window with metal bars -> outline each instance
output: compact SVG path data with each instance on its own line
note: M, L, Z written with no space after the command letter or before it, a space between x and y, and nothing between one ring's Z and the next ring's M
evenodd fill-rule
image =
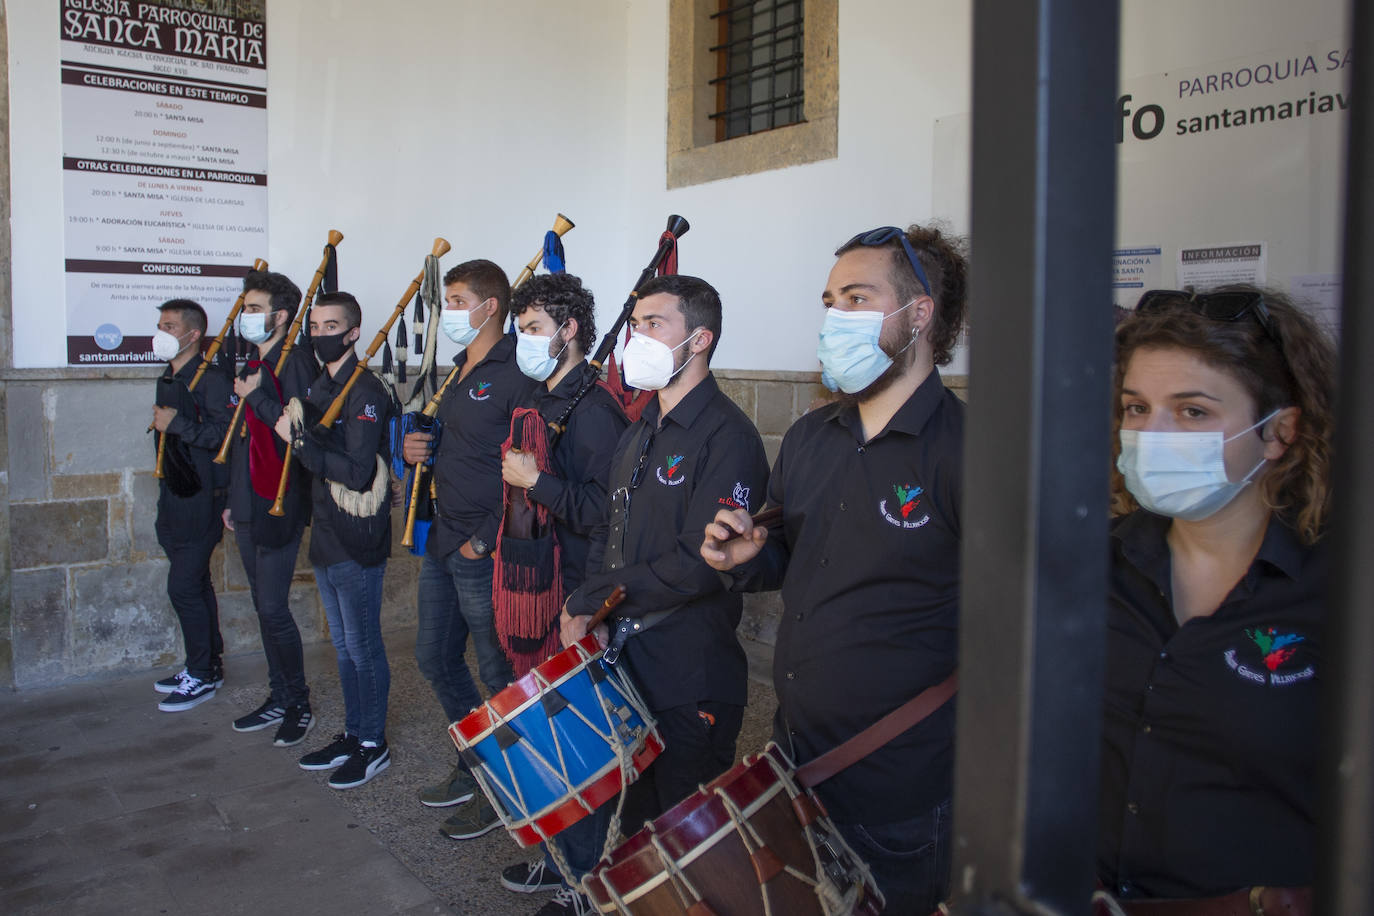
M715 140L721 141L804 121L803 0L720 0L720 10L711 16L718 28L717 44L708 49L716 56L717 76L709 82L716 88L716 110L708 115L715 126Z

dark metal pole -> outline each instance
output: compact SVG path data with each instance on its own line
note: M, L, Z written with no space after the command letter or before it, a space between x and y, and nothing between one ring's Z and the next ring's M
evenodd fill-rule
M1318 856L1317 911L1326 914L1374 913L1374 668L1369 657L1374 641L1374 570L1369 554L1374 545L1374 482L1369 463L1374 453L1374 269L1374 172L1370 160L1374 155L1374 10L1368 0L1352 0L1351 33L1353 63L1347 158L1345 251L1341 328L1342 352L1334 455L1336 508L1331 540L1336 570L1327 638L1330 654L1324 679L1327 703L1325 725L1326 743L1321 776L1324 793Z
M1114 0L979 0L974 4L971 299L976 331L972 339L963 521L963 570L953 898L960 912L990 912L992 906L1085 913L1093 885L1107 569L1107 511L1112 313L1109 274L1114 235L1115 159L1112 124L1118 61L1119 3Z

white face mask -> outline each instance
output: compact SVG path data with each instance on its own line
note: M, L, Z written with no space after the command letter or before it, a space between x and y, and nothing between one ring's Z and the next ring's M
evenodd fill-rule
M1187 521L1197 521L1210 517L1235 498L1267 460L1262 458L1240 481L1232 482L1227 477L1224 458L1225 444L1265 424L1280 411L1276 410L1260 421L1226 439L1221 432L1157 432L1122 429L1120 433L1121 449L1116 468L1123 474L1127 488L1142 508L1155 513Z
M670 347L654 338L635 332L624 348L623 358L625 383L631 387L643 390L659 390L667 386L673 377L684 369L697 354L693 353L677 370L673 370L674 352L692 341L702 329L697 329L676 347Z
M518 366L525 375L539 382L547 380L557 368L559 358L569 345L567 341L555 356L549 353L554 336L565 326L565 322L555 331L555 335L541 336L523 333L518 334L516 350L516 358Z
M477 337L481 329L490 320L491 314L479 326L474 327L470 325L471 310L446 308L441 310L441 327L445 334L455 343L465 347L471 344Z
M253 344L261 344L270 338L272 332L266 327L267 313L255 313L241 312L238 319L238 332L241 337Z
M152 347L154 355L161 360L170 361L176 358L185 348L181 343L181 339L159 328L152 337Z

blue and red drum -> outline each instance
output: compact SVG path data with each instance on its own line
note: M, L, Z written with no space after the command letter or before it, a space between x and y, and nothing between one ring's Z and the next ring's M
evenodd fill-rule
M536 667L449 728L450 735L517 844L531 847L565 829L616 796L660 754L664 746L654 720L625 674L604 664L597 640L591 634Z
M751 756L660 816L613 851L584 879L583 886L599 913L642 916L709 916L713 914L773 914L832 916L881 913L884 901L866 865L846 844L813 794L794 781L791 764L775 744L770 743L761 754Z

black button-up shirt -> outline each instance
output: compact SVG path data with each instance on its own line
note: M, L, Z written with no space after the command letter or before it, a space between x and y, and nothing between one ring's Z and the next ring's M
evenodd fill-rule
M552 473L542 473L529 492L531 500L547 507L554 517L556 534L561 551L561 566L564 594L571 594L584 580L589 552L591 534L604 517L612 459L619 439L628 424L624 411L608 391L596 383L574 409L565 431L555 444L551 457ZM586 370L585 363L567 374L551 392L543 383L536 387L528 404L538 410L546 422L557 421L583 382Z
M514 409L525 402L536 383L521 372L515 359L515 344L511 337L503 335L490 351L461 381L455 381L443 398L438 415L442 430L435 455L434 468L438 511L428 534L426 553L440 561L459 548L474 535L491 547L496 543L503 505L503 485L501 475L501 446L510 435L510 419ZM466 348L455 359L455 366L465 366L469 353Z
M774 736L803 763L841 744L928 687L943 681L956 667L960 561L959 549L964 407L933 371L880 432L866 443L857 408L833 403L805 415L785 434L769 483L768 502L784 508L782 528L772 530L759 557L728 574L740 591L781 588L784 608L774 653L774 682L779 702ZM914 818L951 796L955 711L951 701L887 745L817 787L836 821L881 824Z
M1100 821L1099 874L1104 883L1124 897L1190 897L1221 894L1252 885L1310 885L1313 879L1313 828L1319 736L1323 590L1329 568L1325 546L1305 547L1282 521L1272 518L1256 558L1216 611L1179 625L1172 604L1171 560L1166 538L1171 520L1142 510L1117 521L1113 531Z
M213 464L213 459L223 441L233 408L230 403L231 383L228 373L217 365L210 365L193 391L189 387L202 360L198 356L188 361L178 372L173 373L169 364L157 382L155 404L177 409L178 413L168 425L167 433L181 439L185 443L201 487L197 493L185 498L178 497L169 490L165 479L160 481L158 526L173 536L203 535L207 527L220 531L214 520L215 490L222 490L227 484L228 475L223 466Z
M586 581L568 600L569 614L593 614L617 584L625 584L628 593L616 615L636 618L655 611L671 611L662 621L628 640L620 657L651 709L664 709L709 700L742 705L747 702L747 661L735 631L742 614L742 597L726 590L717 574L702 561L699 551L704 527L722 507L758 510L767 478L767 459L759 433L749 419L719 388L710 374L660 419L658 398L651 400L640 419L621 436L611 477L612 501L628 496L628 509L623 514L608 508L607 517L594 536Z
M373 373L364 369L346 397L339 417L329 432L309 430L294 453L313 477L312 504L312 531L308 558L314 566L328 566L351 560L364 565L375 565L388 556L391 537L389 511L379 525L357 521L353 535L342 539L335 526L353 523L353 517L335 510L329 484L337 483L353 491L368 491L374 484L378 471L377 456L389 462L388 431L393 409L392 401L381 382ZM340 367L335 377L325 368L310 387L309 400L323 415L356 369L358 358L352 354ZM384 501L389 510L390 493L389 488ZM389 470L383 470L383 476L389 478Z
M260 385L247 395L247 406L269 427L274 426L284 409L284 404L293 398L306 399L310 387L320 369L307 344L303 342L293 347L278 378L281 389L281 399L265 371ZM229 503L232 520L251 524L256 513L260 521L272 504L273 498L259 496L253 492L250 473L249 438L236 433L230 458L231 469ZM299 468L293 467L284 506L292 531L304 527L310 517L308 512L310 487L308 475L298 473ZM285 340L274 345L263 357L254 356L274 369ZM239 377L244 378L257 373L259 369L249 369L247 361L240 366ZM285 444L273 436L279 455L284 452ZM248 423L246 412L240 423L241 430Z

